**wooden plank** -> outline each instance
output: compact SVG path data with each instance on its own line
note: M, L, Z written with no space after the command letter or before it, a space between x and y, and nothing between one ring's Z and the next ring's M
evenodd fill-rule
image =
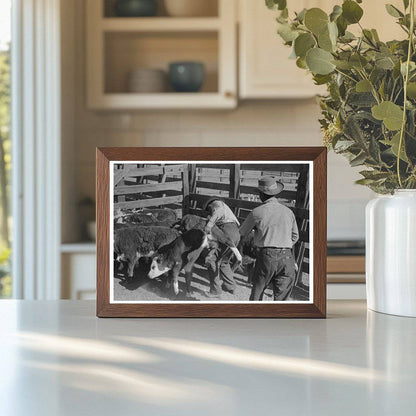
M123 178L125 174L125 170L123 169L118 169L114 174L114 186L118 185L119 183Z
M201 181L197 181L196 183L196 187L199 188L211 189L216 190L229 191L230 187L231 186L227 183L211 182Z
M182 173L185 169L186 165L169 165L163 167L159 166L139 168L129 170L128 177L133 177L153 175L158 175L166 173L167 174L177 174Z
M125 195L141 193L148 192L154 192L166 190L182 190L182 181L174 181L176 182L171 182L155 184L133 185L124 186L120 186L114 189L114 196L121 195Z
M173 196L162 198L151 198L142 200L130 201L119 203L114 204L114 210L121 209L135 209L148 207L159 206L168 204L172 204L182 202L184 196L180 195Z
M327 272L333 274L339 273L346 274L365 274L365 256L327 256Z
M302 164L278 164L280 163L272 164L268 164L264 163L266 164L241 164L241 171L250 170L255 170L265 172L271 171L276 172L300 172L302 166L305 166Z
M234 165L230 164L201 164L197 163L196 166L196 168L200 168L219 169L224 169L222 170L228 169L228 170Z

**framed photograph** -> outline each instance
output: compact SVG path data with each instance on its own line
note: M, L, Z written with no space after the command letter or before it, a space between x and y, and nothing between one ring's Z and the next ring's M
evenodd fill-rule
M326 147L161 148L97 148L97 317L293 317L324 318L326 314Z

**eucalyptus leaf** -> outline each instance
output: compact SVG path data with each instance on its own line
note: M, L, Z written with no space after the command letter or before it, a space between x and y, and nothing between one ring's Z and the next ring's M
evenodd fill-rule
M324 50L329 52L333 52L335 46L330 37L329 32L325 32L318 35L318 44L320 48Z
M329 75L323 75L315 74L313 78L316 85L323 85L327 83L331 80L331 76ZM306 62L305 63L306 65Z
M379 164L381 158L379 146L376 139L374 137L370 137L369 146L369 151L370 155L373 159L376 164Z
M380 41L378 33L376 29L371 29L371 32L373 36L373 39L377 42L379 42Z
M407 84L407 97L411 99L416 100L416 82L411 82Z
M398 132L398 133L394 135L390 141L385 141L387 140L382 141L385 145L390 146L392 152L397 158L399 153L400 137L400 132ZM406 162L410 162L409 161L405 152L402 144L402 148L400 154L400 159Z
M352 33L346 30L343 36L339 37L339 41L343 43L349 43L357 39L355 35ZM337 28L339 32L339 28L337 24Z
M334 60L333 62L335 66L341 70L348 70L352 69L353 66L352 65L349 61L341 60Z
M297 67L298 67L302 69L307 69L306 61L305 57L299 57L296 61L296 63Z
M345 18L341 15L336 21L337 26L339 34L342 36L344 36L346 32L347 26L348 28L348 23Z
M269 9L274 10L282 10L286 8L287 4L286 0L265 0L266 5Z
M277 31L278 33L286 43L290 42L294 40L299 36L299 32L293 29L292 28L289 24L278 24L278 28Z
M372 88L372 85L370 81L365 79L363 79L356 84L356 91L359 92L371 92Z
M351 0L345 0L342 6L343 11L342 15L349 24L351 24L358 23L363 15L363 10L355 1Z
M379 120L383 121L387 129L394 131L398 130L401 128L403 116L403 111L400 106L397 105L390 101L383 101L381 104L375 105L372 109L372 113L373 117Z
M374 180L372 179L360 179L355 181L355 184L368 186L369 185L374 183Z
M350 57L349 61L351 65L355 68L360 69L362 69L366 66L368 62L365 57L357 53L355 53Z
M329 16L331 22L335 22L342 14L342 7L338 5L334 5L332 13Z
M403 77L406 75L406 63L401 63L400 67L400 71ZM410 61L409 66L409 73L411 73L416 70L416 66L415 62Z
M350 161L350 165L353 167L359 166L365 163L367 159L367 155L363 152L351 160Z
M306 55L306 62L309 69L313 74L326 75L330 73L335 69L335 65L333 63L333 58L332 54L322 49L318 48L313 48L308 51Z
M395 65L393 58L389 57L382 57L380 58L375 60L375 65L380 68L386 70L393 70Z
M364 171L358 172L367 179L377 180L389 178L387 177L391 176L391 173L389 172L382 172L374 170L366 170L368 171Z
M296 56L301 57L305 57L307 52L312 48L315 46L315 41L313 37L310 33L302 33L295 39L294 46L294 50L296 54Z
M303 22L304 20L307 9L305 7L302 11L296 14L296 19L294 19L300 22Z
M394 6L390 4L386 4L385 7L388 13L392 16L396 18L403 17L404 15L401 11Z
M328 20L329 22L328 16L322 9L318 8L312 8L307 10L305 14L304 23L309 30L316 35L318 35L327 31Z
M334 146L334 150L338 152L342 152L345 151L355 144L355 142L351 140L338 140Z

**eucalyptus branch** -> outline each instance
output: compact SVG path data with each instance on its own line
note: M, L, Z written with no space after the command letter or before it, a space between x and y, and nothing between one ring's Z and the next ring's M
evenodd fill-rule
M406 111L408 99L407 96L407 86L409 79L409 71L412 54L413 47L414 27L414 6L415 0L410 0L410 26L408 42L408 47L406 65L406 69L404 79L404 84L403 89L404 95L402 123L401 127L397 159L397 172L398 180L400 187L403 187L400 169L400 163L404 138L404 134L406 125Z
M343 72L337 68L335 68L335 71L342 75L351 80L355 83L357 83L357 80L354 78Z

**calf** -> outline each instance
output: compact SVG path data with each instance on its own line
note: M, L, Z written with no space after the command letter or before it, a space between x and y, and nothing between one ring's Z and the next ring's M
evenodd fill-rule
M167 272L170 272L170 277L173 282L173 286L175 295L179 294L178 275L183 268L185 272L186 288L187 294L191 294L192 270L195 262L204 248L208 247L208 241L207 236L202 230L196 229L190 229L170 243L159 248L153 258L148 277L153 279Z
M115 231L114 244L114 251L118 261L128 261L128 280L133 279L134 268L141 257L147 257L152 256L157 249L162 246L168 244L177 238L179 234L178 231L167 227L151 226L132 226L119 229Z
M208 239L210 246L214 246L218 243L224 244L227 247L233 252L236 258L238 263L241 263L242 257L240 252L233 242L218 226L214 225L211 229L211 234L208 235ZM207 222L207 219L199 216L190 214L186 214L183 218L181 222L181 230L186 231L192 229L196 229L203 230Z

